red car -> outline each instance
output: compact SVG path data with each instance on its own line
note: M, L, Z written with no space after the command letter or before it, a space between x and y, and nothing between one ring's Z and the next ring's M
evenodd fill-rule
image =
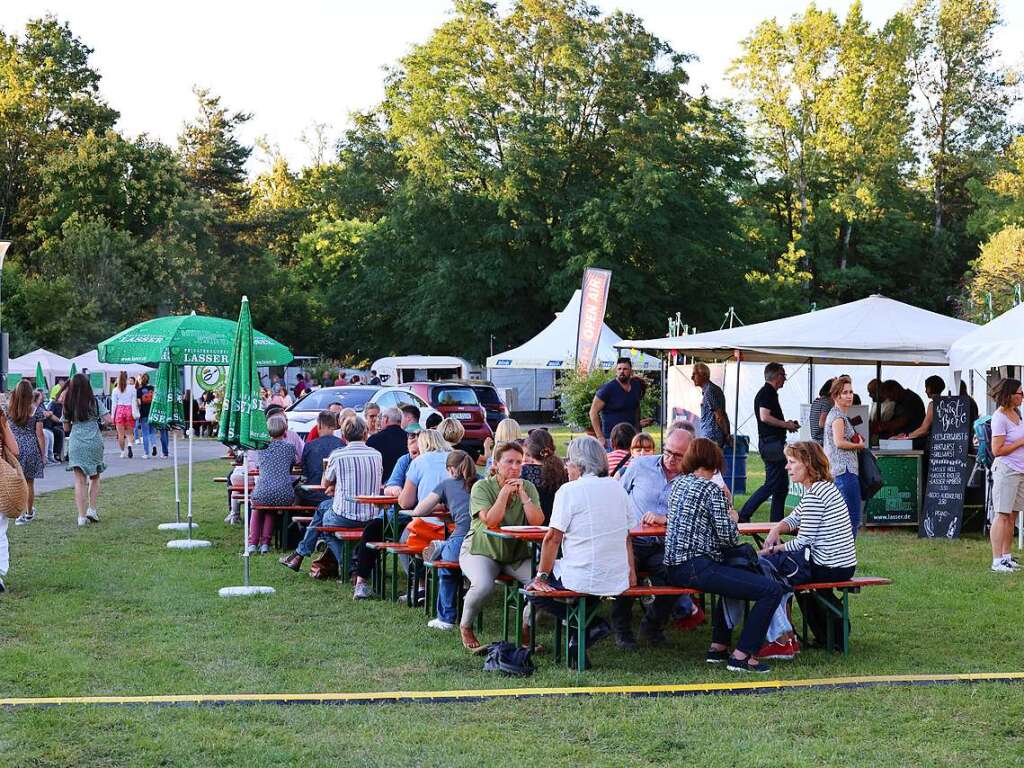
M450 417L459 421L465 429L465 436L460 447L475 456L481 453L485 439L494 435L487 422L486 413L473 388L466 384L454 382L408 382L403 385L422 398L445 417Z

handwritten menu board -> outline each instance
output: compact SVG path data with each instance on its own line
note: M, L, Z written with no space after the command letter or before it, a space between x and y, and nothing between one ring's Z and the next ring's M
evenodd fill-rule
M959 536L961 530L968 468L968 452L971 426L969 422L970 406L968 397L940 397L935 402L933 419L930 431L925 492L919 533L920 537L953 539Z

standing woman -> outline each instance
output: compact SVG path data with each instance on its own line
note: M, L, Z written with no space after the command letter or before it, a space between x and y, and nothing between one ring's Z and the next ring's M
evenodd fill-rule
M859 475L859 461L858 452L866 447L862 439L857 433L847 417L848 410L853 404L853 390L850 376L843 375L834 378L830 391L834 406L826 416L824 434L824 452L827 458L834 483L847 503L853 535L857 536L861 515L861 497Z
M1020 410L1024 397L1021 381L1014 379L1003 379L995 388L993 395L998 407L991 420L993 456L993 517L990 530L992 553L991 571L999 573L1008 573L1018 570L1020 566L1011 556L1011 550L1014 526L1014 514L1024 509L1024 427Z
M9 544L7 536L8 519L6 515L0 513L0 593L7 590L3 579L9 570ZM6 415L0 409L0 434L4 448L9 452L10 456L18 457L19 451L17 442L10 428Z
M110 422L108 411L95 397L87 375L78 372L72 379L66 393L64 412L64 420L72 426L69 441L69 469L74 470L75 486L75 500L78 516L79 527L100 521L96 509L100 483L100 473L107 468L103 460L103 439L100 430L100 421Z
M19 459L28 488L27 511L16 519L15 525L23 525L29 523L34 519L36 512L34 505L34 480L43 477L44 469L45 443L43 432L43 424L44 418L42 408L36 404L33 388L27 379L22 379L15 388L8 406L8 419L10 428L18 445Z
M117 383L112 394L112 408L117 435L117 439L120 450L120 458L125 458L126 450L128 459L133 457L132 436L134 425L133 413L136 406L137 393L134 386L129 385L126 372L122 370L119 374Z

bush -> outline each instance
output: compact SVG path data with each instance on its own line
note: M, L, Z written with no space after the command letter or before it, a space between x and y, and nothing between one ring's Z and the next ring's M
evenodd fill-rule
M576 368L559 374L554 393L559 397L561 414L563 423L578 430L587 430L590 426L589 410L597 390L614 376L614 372L600 369L593 369L586 375L581 374ZM660 414L660 387L648 378L648 386L641 404L641 418L658 418Z

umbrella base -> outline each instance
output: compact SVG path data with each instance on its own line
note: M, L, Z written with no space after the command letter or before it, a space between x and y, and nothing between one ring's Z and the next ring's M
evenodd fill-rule
M167 542L167 547L173 549L189 549L206 548L212 546L210 541L195 539L179 539Z
M273 587L262 586L238 586L234 587L229 587L221 588L218 592L219 596L224 597L232 597L262 595L268 595L276 593Z
M158 530L184 531L189 529L189 522L174 522L172 523L163 523L158 525ZM191 525L193 530L198 528L198 524L194 522Z

